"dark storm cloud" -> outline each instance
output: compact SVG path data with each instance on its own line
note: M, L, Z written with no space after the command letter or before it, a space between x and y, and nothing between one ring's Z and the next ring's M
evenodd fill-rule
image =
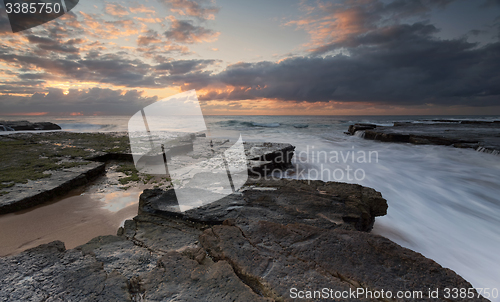
M290 58L277 63L272 62L244 63L233 65L217 75L211 77L212 82L219 82L235 87L234 91L221 93L211 92L201 98L206 100L215 99L235 100L244 99L265 98L294 101L323 102L332 101L355 102L365 102L385 104L411 105L428 103L446 105L458 105L483 106L500 105L500 43L494 43L478 48L476 44L461 40L439 40L431 35L437 30L433 25L418 23L411 25L399 25L378 29L367 34L353 38L341 45L349 50L350 56L342 55L319 57L306 57Z
M183 60L166 62L156 65L151 65L139 59L127 59L125 54L101 54L97 51L89 52L83 59L77 54L71 57L55 59L44 57L29 53L20 54L4 49L0 49L0 61L19 66L17 77L24 79L31 79L35 80L44 79L71 81L88 81L131 87L166 87L179 80L169 75L192 74L198 73L203 69L216 62L215 60ZM53 46L50 39L30 35L28 39L40 46ZM80 43L76 40L70 40L68 45ZM44 71L35 73L29 72L35 69Z
M493 27L496 27L497 35L498 39L500 39L500 16L498 16L494 21Z
M300 28L306 29L314 40L312 47L313 54L323 54L336 49L350 43L352 39L358 39L364 35L382 28L390 28L395 25L398 25L408 18L426 18L428 13L435 8L443 8L452 2L458 0L397 0L389 2L378 0L368 0L364 1L354 0L344 0L340 2L320 1L318 6L310 7L311 14L303 20L290 21L289 25L296 25Z
M58 60L54 60L29 54L24 55L22 54L4 53L0 53L0 61L13 64L17 64L21 67L21 71L26 70L30 70L36 68L40 68L46 71L57 74L64 75L70 75L76 72L80 65L79 63L73 61L60 59Z
M209 71L200 71L196 72L193 72L186 74L171 75L163 77L162 80L166 81L172 85L181 87L182 90L200 89L217 82L217 80L213 77L213 73Z
M34 35L28 35L27 37L29 42L35 45L39 48L43 50L54 51L58 52L71 53L79 53L79 48L74 47L73 45L76 44L74 41L67 41L70 43L63 43L62 41L50 38L36 36Z
M5 83L0 85L0 93L5 94L32 94L38 91L40 91L41 84L45 83L44 82L43 80L34 81L33 79L29 79L29 81L18 81Z
M359 47L370 46L381 46L394 45L399 47L404 45L414 47L418 45L413 43L420 43L428 40L432 40L431 35L440 31L434 25L421 23L415 23L411 25L405 24L401 25L389 26L375 29L361 35L354 35L348 39L316 48L314 54L323 53L343 47L351 49Z
M460 1L458 0L396 0L392 1L370 0L361 1L357 0L343 0L339 1L318 1L319 5L313 5L319 8L319 9L323 15L331 15L340 12L353 11L361 12L361 15L365 16L364 22L370 23L390 18L394 21L398 21L402 18L412 16L424 14L429 12L435 8L443 8L453 2Z
M425 13L429 12L436 7L443 8L447 5L458 0L417 0L419 1L411 0L397 0L385 4L381 2L377 1L375 2L380 3L377 11L374 11L375 14L380 15L388 15L392 17L404 17L416 15Z
M484 4L487 6L494 5L500 5L500 0L486 0L488 1Z
M0 101L2 104L2 113L21 113L27 110L31 112L40 112L63 113L80 112L86 114L91 114L103 112L121 115L132 114L144 107L156 101L158 97L145 97L141 91L133 90L127 91L97 88L93 88L86 90L69 90L69 94L64 94L62 90L53 88L48 88L46 94L42 93L35 93L30 97L26 97L7 95L0 96Z
M148 80L151 75L150 72L150 65L138 59L130 60L117 55L108 54L99 56L96 58L79 60L78 63L81 67L77 72L76 76L81 78L84 77L90 78L95 81L106 83L111 83L117 85L122 85L130 87L145 86L154 86L154 81Z
M408 17L423 17L435 7L445 7L453 0L424 0L420 1L398 0L390 2L375 0L362 1L347 0L340 2L316 2L318 7L307 7L308 14L303 20L289 22L307 31L311 36L311 56L290 58L276 62L241 63L230 66L219 74L184 84L185 89L200 88L200 81L209 87L218 88L228 85L228 89L206 89L207 93L200 98L204 100L274 99L288 101L325 102L331 101L350 102L362 102L403 106L428 104L441 105L500 106L500 52L500 41L482 46L463 39L438 39L435 35L440 31L436 26L427 22L408 22Z

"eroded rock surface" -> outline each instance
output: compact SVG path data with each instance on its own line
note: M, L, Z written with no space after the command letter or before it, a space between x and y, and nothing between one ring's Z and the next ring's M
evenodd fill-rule
M28 208L48 201L61 196L76 188L92 181L105 172L105 164L93 159L104 154L124 154L129 153L128 138L123 134L48 132L42 133L18 133L0 136L0 215Z
M75 188L86 184L93 180L105 172L105 163L83 161L81 166L79 166L57 170L47 171L48 178L35 181L29 181L25 184L19 183L7 188L3 189L4 194L0 198L0 214L8 213L32 207L54 199L63 195L69 192Z
M171 210L176 204L174 191L146 190L140 198L139 212L165 216L173 216L181 217L187 220L210 224L220 224L226 220L234 220L239 223L245 224L249 221L268 220L283 224L294 223L299 220L303 223L327 229L331 228L340 227L362 231L369 231L372 227L376 216L382 216L386 214L387 204L378 191L358 185L332 182L312 181L303 180L297 181L285 180L270 180L251 178L241 192L237 192L208 205L181 213Z
M117 236L98 237L73 250L65 250L61 242L55 242L26 251L18 255L0 258L0 301L262 301L293 301L290 290L321 290L325 288L344 292L355 291L359 288L374 291L391 291L395 296L397 291L410 290L423 292L423 298L411 301L434 301L427 298L428 288L439 288L442 295L444 287L468 288L473 287L451 270L443 268L436 263L383 237L365 232L370 229L375 216L384 215L387 209L386 201L375 190L352 184L297 181L293 180L263 180L251 179L243 190L214 203L184 212L170 211L170 206L176 203L174 191L148 190L141 195L140 214L119 229ZM393 300L358 298L336 299L340 301L391 301ZM463 299L463 301L488 301L484 299ZM447 301L441 296L437 301ZM404 298L395 301L410 301Z
M421 291L425 297L429 288L468 288L472 286L450 270L443 268L433 261L425 258L421 255L401 247L383 237L362 232L345 230L340 228L328 230L298 223L285 225L267 221L259 221L248 225L244 228L237 226L216 226L204 232L200 239L203 246L214 259L225 260L231 263L238 275L256 291L276 300L290 301L290 288L302 290L318 290L329 288L339 291L361 288L372 291L390 291L395 294L401 290ZM415 301L424 301L428 299L415 299ZM411 299L397 299L405 302ZM355 301L365 299L349 299Z
M463 121L438 120L434 121L427 121L427 123L401 123L397 122L391 127L366 124L359 124L351 125L348 130L349 134L353 135L358 131L364 131L363 138L391 142L399 142L417 144L428 144L452 146L459 148L472 148L484 152L496 154L500 154L500 121Z

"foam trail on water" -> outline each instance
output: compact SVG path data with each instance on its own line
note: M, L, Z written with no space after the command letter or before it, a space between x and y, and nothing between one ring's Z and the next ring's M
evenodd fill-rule
M355 136L360 138L364 138L365 134L365 132L360 130L359 130L355 132L354 135Z

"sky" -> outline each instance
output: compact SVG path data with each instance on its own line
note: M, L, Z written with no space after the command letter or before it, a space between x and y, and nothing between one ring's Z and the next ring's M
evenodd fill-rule
M500 115L500 0L266 0L247 1L213 0L188 0L104 1L82 0L69 12L61 17L36 27L16 33L12 32L3 1L0 0L0 115L132 115L143 107L180 92L195 89L205 114L228 115Z

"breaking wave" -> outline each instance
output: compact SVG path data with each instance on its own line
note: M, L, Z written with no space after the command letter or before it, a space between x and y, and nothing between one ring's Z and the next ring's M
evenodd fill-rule
M282 125L279 123L264 123L248 121L228 120L226 121L221 121L217 123L221 126L226 127L265 127L274 128L279 127Z

